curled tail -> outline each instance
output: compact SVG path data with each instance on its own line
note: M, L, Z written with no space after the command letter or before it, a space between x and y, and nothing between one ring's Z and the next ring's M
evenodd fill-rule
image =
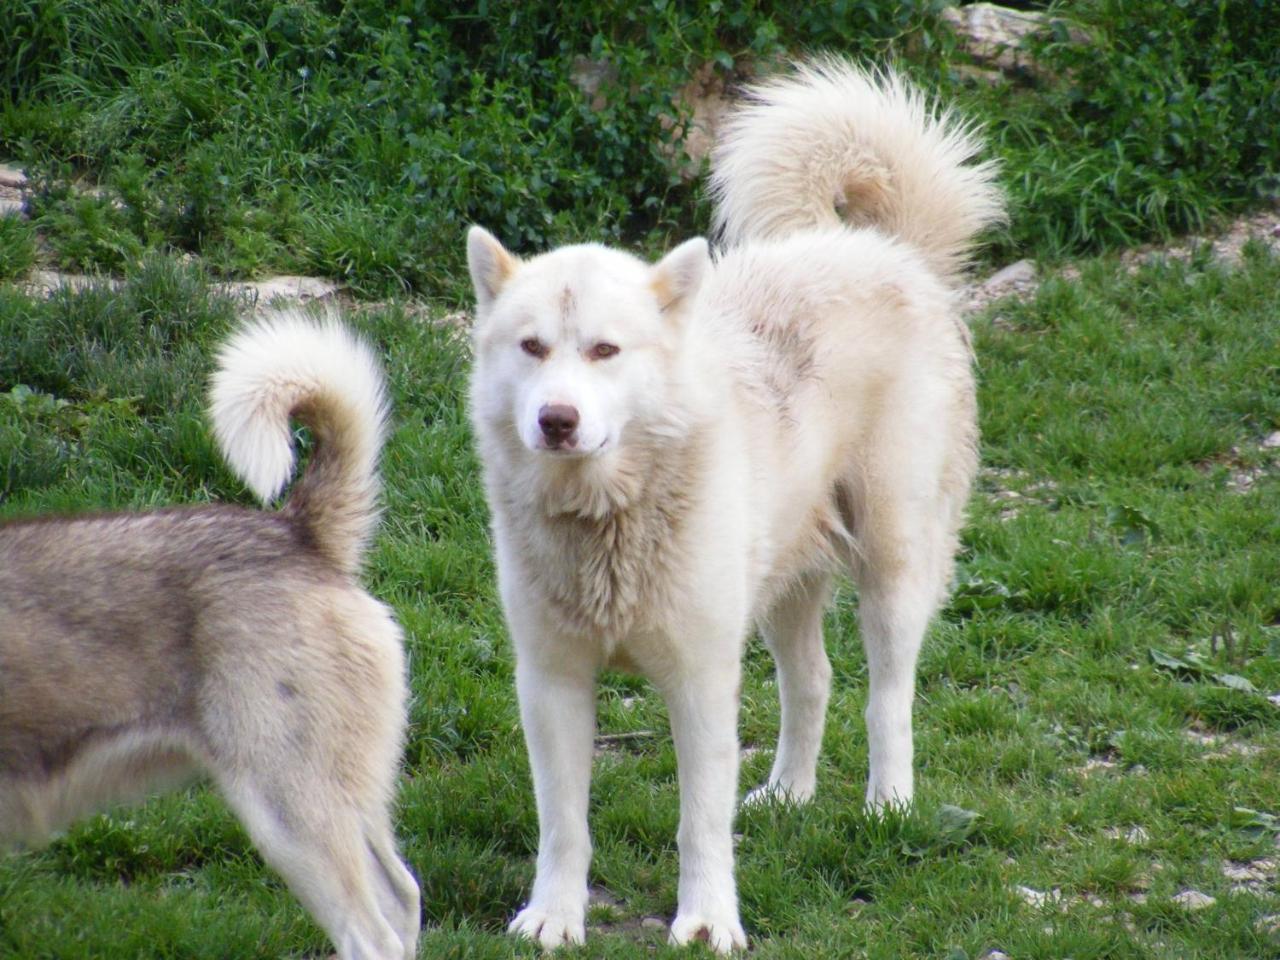
M840 224L880 229L916 247L944 278L953 278L962 267L975 236L985 226L1004 220L1004 199L994 183L994 162L970 163L982 145L972 128L929 103L925 97L892 72L874 75L832 55L799 64L792 75L770 80L747 90L745 102L725 121L712 160L711 184L716 228L729 244Z
M317 549L341 570L355 575L377 522L379 485L377 463L385 436L388 411L382 372L370 348L333 316L313 320L300 310L282 310L244 327L220 351L210 393L210 413L216 440L231 469L265 503L278 496L294 471L294 455L290 422L294 417L311 429L315 445L306 469L294 485L282 512L300 523Z

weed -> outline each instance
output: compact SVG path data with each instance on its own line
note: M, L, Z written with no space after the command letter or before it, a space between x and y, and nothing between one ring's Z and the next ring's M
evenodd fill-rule
M0 281L21 277L35 264L37 256L37 246L35 230L29 223L17 216L0 214Z

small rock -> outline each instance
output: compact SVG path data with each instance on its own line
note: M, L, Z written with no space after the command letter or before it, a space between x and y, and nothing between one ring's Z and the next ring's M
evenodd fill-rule
M1145 843L1149 840L1149 833L1139 825L1123 830L1118 827L1107 828L1103 832L1104 836L1113 840L1119 840L1131 845L1137 845Z
M1042 14L1015 10L984 2L960 7L948 7L942 11L941 18L954 30L963 49L981 63L989 64L1006 71L1029 66L1028 57L1019 49L1022 39L1046 26L1046 19Z
M1262 449L1271 449L1280 448L1280 430L1276 430L1262 440L1261 445Z
M981 955L980 960L1010 960L1009 955L997 949L992 949Z
M1207 748L1218 746L1223 741L1223 737L1188 729L1183 731L1185 737L1195 743Z
M663 919L650 916L642 919L640 923L641 928L647 930L664 930L667 925Z
M1056 903L1060 898L1060 891L1056 890L1046 892L1023 886L1017 886L1015 891L1021 899L1033 907L1040 908L1048 904Z
M1076 768L1076 772L1085 776L1091 775L1100 771L1105 772L1115 771L1119 765L1114 761L1097 757L1090 757L1083 766Z
M338 289L337 285L328 280L316 277L280 275L262 281L228 285L232 288L256 297L257 303L266 304L278 298L302 301L319 300L333 295Z
M1194 912L1211 907L1216 903L1216 898L1196 890L1184 890L1172 898L1172 902L1190 912Z
M1034 264L1031 260L1023 259L1002 268L986 280L983 285L987 290L1012 284L1033 282L1036 278L1036 269Z
M24 188L27 182L27 178L23 170L17 167L10 165L0 164L0 186L15 188Z
M21 217L24 215L24 206L23 201L4 198L0 198L0 217L12 216Z
M1225 862L1223 868L1223 874L1226 879L1239 883L1255 883L1266 882L1276 873L1277 861L1272 859L1261 859L1247 863Z

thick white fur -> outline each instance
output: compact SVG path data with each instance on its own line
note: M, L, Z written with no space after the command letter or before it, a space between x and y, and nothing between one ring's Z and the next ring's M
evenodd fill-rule
M891 72L875 75L830 55L797 66L795 73L751 88L746 101L722 126L713 158L711 188L715 203L715 227L728 242L790 235L796 231L845 224L873 227L914 245L941 277L952 278L963 264L975 233L1004 218L1004 198L993 182L994 162L968 164L980 151L983 143L972 128L933 104Z
M293 498L293 508L307 520L322 550L342 569L353 573L377 523L379 486L377 464L386 433L387 404L380 366L368 347L332 313L317 320L299 308L285 308L243 328L221 349L210 392L210 415L216 440L232 470L265 504L278 496L295 469L290 419L297 415L314 430L325 460L313 463L305 479L312 488Z
M517 687L541 824L533 894L510 928L549 947L583 941L590 845L587 821L596 674L607 665L637 670L649 676L667 701L680 773L679 890L671 937L678 944L703 936L720 953L745 945L734 881L731 831L738 773L737 708L742 647L754 623L777 659L783 724L770 780L749 799L812 797L831 673L821 640L822 613L835 571L848 569L859 585L862 634L869 661L869 805L906 804L912 797L911 709L917 649L945 589L976 458L975 400L967 333L955 313L950 280L976 230L1001 212L988 167L960 167L977 144L890 75L876 79L835 60L820 60L755 91L716 155L718 218L731 244L713 264L702 240L689 241L652 266L601 245L571 246L521 262L481 228L472 228L467 247L478 303L470 406L492 513L500 589L516 653ZM537 412L549 404L576 408L579 443L547 450ZM602 360L596 347L602 342L620 349Z

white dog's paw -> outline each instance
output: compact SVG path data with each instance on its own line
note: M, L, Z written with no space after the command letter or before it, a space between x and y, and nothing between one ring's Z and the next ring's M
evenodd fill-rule
M880 783L874 780L869 782L865 800L865 808L868 813L883 814L891 810L906 812L912 805L912 787L910 779L896 785Z
M674 945L685 945L698 940L705 941L717 954L727 954L736 949L745 950L747 946L746 935L736 915L727 911L724 916L714 917L707 913L680 913L672 923L670 931L670 942Z
M571 909L546 909L531 905L518 913L508 927L508 933L537 942L545 950L551 950L561 946L582 944L585 939L585 917L583 911Z
M812 786L804 787L796 784L788 785L771 781L749 792L742 801L743 806L758 806L768 804L783 804L798 805L805 804L811 801L814 795L814 790Z

